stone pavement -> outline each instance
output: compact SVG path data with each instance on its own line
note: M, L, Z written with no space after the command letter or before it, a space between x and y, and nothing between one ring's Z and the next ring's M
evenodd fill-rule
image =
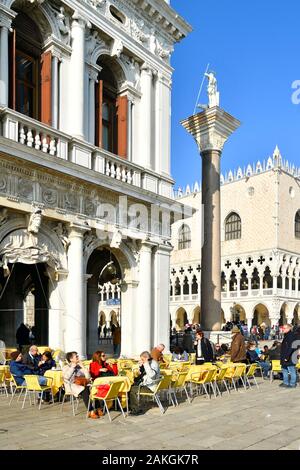
M113 421L110 425L107 416L97 420L86 420L83 403L79 405L78 415L73 418L69 402L64 406L64 410L61 414L60 404L51 405L43 403L41 411L28 403L21 411L21 403L16 401L9 408L7 397L0 395L0 450L9 449L28 449L125 450L129 449L156 450L197 450L206 449L251 450L300 449L300 387L293 389L283 389L278 387L280 381L276 380L272 383L260 380L260 389L242 390L238 392L232 391L230 395L224 393L222 397L208 399L204 396L196 397L191 405L185 402L176 407L169 407L165 414L161 415L157 408L153 407L145 415L123 419L116 410L112 412Z

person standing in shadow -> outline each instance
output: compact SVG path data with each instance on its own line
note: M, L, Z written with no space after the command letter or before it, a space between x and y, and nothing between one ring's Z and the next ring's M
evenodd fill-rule
M28 346L30 343L29 335L30 331L24 323L22 322L18 328L16 332L16 341L18 345L19 350L22 351L23 346Z

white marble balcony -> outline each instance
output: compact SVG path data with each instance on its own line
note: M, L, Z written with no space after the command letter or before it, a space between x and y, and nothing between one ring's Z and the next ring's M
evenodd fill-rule
M41 152L41 156L44 154L77 164L95 171L101 174L124 183L135 186L168 198L172 198L172 192L173 180L167 178L121 158L109 152L57 130L38 121L5 107L0 107L0 135L18 144Z

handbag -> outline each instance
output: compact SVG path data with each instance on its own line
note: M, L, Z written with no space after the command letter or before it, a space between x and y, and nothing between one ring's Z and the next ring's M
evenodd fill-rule
M80 376L76 376L74 382L76 385L80 385L81 386L86 387L87 385L90 381L90 379L88 379L85 377Z
M105 384L97 386L97 392L96 396L101 398L105 397L107 393L110 388L110 385L108 384Z

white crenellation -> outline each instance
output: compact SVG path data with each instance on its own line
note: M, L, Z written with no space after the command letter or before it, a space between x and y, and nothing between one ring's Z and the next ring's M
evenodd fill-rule
M296 167L295 164L290 163L282 158L279 148L277 145L272 156L262 161L258 161L254 165L249 164L242 169L240 166L237 170L226 172L225 175L221 173L220 179L221 185L228 184L240 180L249 178L252 176L273 170L280 169L293 176L296 178L300 178L300 167ZM186 196L192 193L197 193L201 191L201 183L196 182L192 187L188 185L184 188L179 187L177 190L174 190L174 198L180 198Z

